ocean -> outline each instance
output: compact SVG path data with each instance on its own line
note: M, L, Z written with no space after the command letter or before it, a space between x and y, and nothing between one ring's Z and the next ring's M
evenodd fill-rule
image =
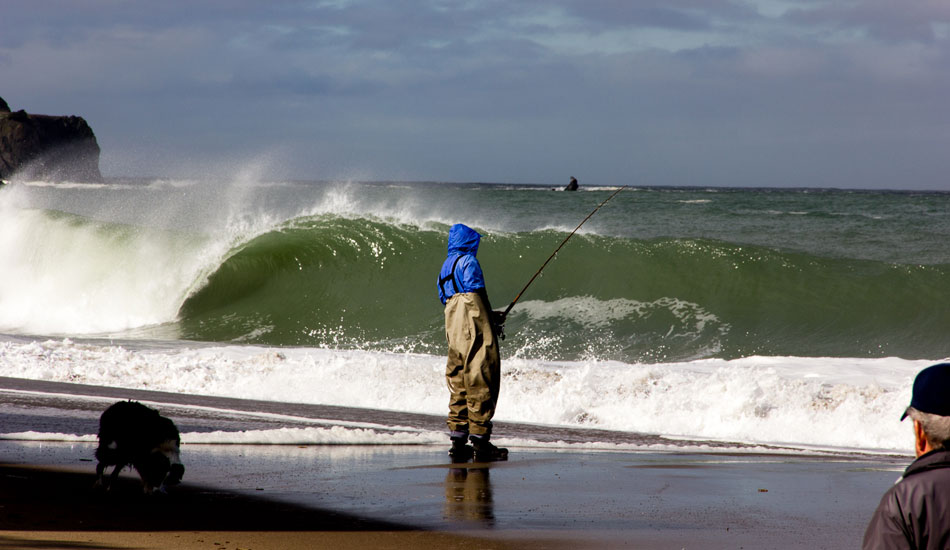
M0 188L0 376L441 415L446 411L443 318L435 284L451 223L465 223L483 234L479 255L493 307L503 310L571 230L617 188L585 186L573 193L535 185L375 182L270 181L253 170L222 180L112 179L103 184L15 183ZM656 434L672 439L711 440L857 452L910 453L910 427L897 421L909 401L912 378L923 367L950 356L950 193L782 189L656 188L630 185L599 210L556 256L511 310L502 347L503 376L497 421ZM444 434L414 434L412 441L444 442ZM379 445L401 441L379 435Z

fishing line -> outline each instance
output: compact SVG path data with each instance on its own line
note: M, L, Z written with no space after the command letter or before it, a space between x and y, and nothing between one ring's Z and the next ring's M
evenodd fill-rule
M560 244L541 266L524 287L507 307L502 315L502 318L506 317L509 312L519 300L523 294L527 289L540 274L549 262L555 257L558 252L579 229L585 223L602 207L622 190L629 186L624 185L618 189L602 202L581 221L578 225Z

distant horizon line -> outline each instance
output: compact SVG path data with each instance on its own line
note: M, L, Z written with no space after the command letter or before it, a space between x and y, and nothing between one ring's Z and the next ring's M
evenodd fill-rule
M703 191L755 191L824 192L846 192L912 194L949 194L950 190L934 189L912 189L818 186L712 185L685 184L681 185L659 184L587 184L579 182L579 191L613 190L625 185L631 190L680 190ZM561 191L567 185L527 182L460 181L438 180L370 180L286 178L276 178L271 180L262 180L257 183L326 184L351 184L374 185L384 184L421 185L494 186L537 188L548 188ZM229 178L223 177L141 176L102 176L105 181L141 181L145 180L194 181L218 181Z
M910 189L816 186L712 185L681 185L659 184L646 185L630 184L579 184L577 191L588 191L613 190L625 186L632 190L679 190L721 192L755 191L772 192L818 192L900 194L950 194L950 190L936 189ZM534 188L561 191L566 185L544 183L419 180L363 180L329 179L277 178L271 180L261 180L256 183L321 184L400 185L423 185L484 186ZM93 185L107 183L153 181L219 181L229 179L225 177L139 176L109 176L103 175L103 182L56 181L42 181L49 185ZM0 179L0 185L41 183L38 181L12 180Z

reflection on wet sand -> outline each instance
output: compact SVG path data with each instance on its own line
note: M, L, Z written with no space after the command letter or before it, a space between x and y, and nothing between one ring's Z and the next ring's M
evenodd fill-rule
M494 526L494 508L488 468L472 468L461 467L449 469L445 479L445 498L444 515L446 519L453 521L476 522L488 527Z

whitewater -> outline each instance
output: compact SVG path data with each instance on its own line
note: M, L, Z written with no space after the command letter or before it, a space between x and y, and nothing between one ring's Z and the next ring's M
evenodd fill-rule
M25 183L0 189L0 376L207 395L443 415L446 407L442 322L434 284L449 224L465 222L487 235L480 255L495 308L503 306L577 222L612 190L590 187L577 194L554 192L545 187L477 184L263 182L253 173L219 181L122 180L96 186ZM915 372L950 354L943 338L949 323L941 307L950 254L939 245L950 234L945 195L706 189L631 189L593 218L513 311L503 347L502 391L496 419L500 422L603 429L679 438L866 452L909 453L913 435L898 420L908 401ZM276 433L189 435L193 442L440 444L445 435L386 427L335 426ZM8 433L0 426L0 437L43 437Z
M910 398L908 381L929 362L894 359L863 359L752 357L728 361L712 359L680 363L634 365L612 362L548 362L515 359L504 361L502 403L496 421L593 428L725 441L873 452L903 452L912 447L911 433L897 421ZM98 342L82 343L66 339L29 342L0 342L0 359L4 376L119 387L299 403L332 405L442 415L445 407L444 358L429 355L342 350L269 348L242 346L179 347L163 350L137 349ZM322 442L293 436L287 443ZM445 435L429 435L425 442L440 443Z

